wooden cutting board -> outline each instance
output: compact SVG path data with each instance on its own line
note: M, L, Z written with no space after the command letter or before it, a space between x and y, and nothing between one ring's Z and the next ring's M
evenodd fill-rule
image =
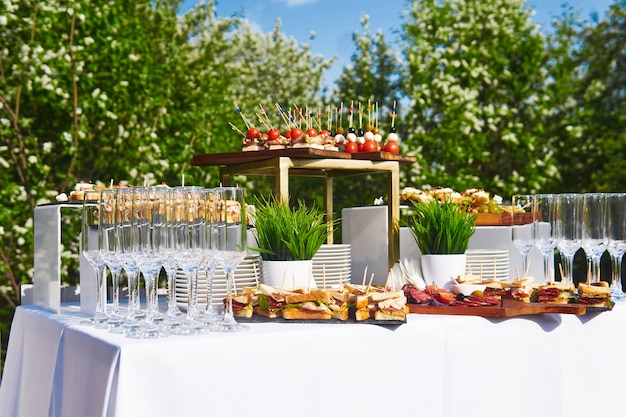
M477 307L455 306L421 306L413 304L407 304L409 308L409 313L420 314L459 315L463 315L487 317L511 317L527 315L546 314L563 314L586 315L586 306L577 304L557 305L551 304L529 303L513 300L501 300L500 305L494 306Z
M505 212L501 213L479 213L476 220L476 226L510 226L512 223L512 218L510 213ZM519 225L524 224L528 224L533 222L533 213L515 213L515 224Z

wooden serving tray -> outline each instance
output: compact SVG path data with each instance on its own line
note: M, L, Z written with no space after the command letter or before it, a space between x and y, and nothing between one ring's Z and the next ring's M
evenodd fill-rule
M407 304L409 308L409 313L418 314L459 315L490 317L511 317L527 315L546 314L563 314L586 315L586 306L578 304L557 305L555 304L529 303L513 300L506 299L501 301L500 305L480 307L458 306L422 306L414 304Z
M507 212L501 213L479 213L476 220L476 226L509 226L513 224L511 214ZM515 224L517 225L528 224L533 222L533 213L515 213Z
M401 163L414 163L417 159L412 156L396 155L386 152L357 153L353 154L339 151L321 150L313 148L288 148L277 150L245 151L206 154L197 154L192 157L191 165L196 166L225 166L260 161L280 157L320 159L351 159L381 161L397 161Z
M367 160L386 160L397 161L405 163L412 163L416 162L416 157L412 156L393 154L388 152L382 151L377 152L359 152L350 154L352 159Z

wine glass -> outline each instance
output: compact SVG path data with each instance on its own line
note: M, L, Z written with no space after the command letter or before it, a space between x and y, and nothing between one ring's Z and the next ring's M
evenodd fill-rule
M161 189L160 192L164 201L166 213L165 218L165 227L160 231L163 233L162 240L162 248L161 253L163 265L167 279L167 310L165 314L163 325L172 331L178 327L181 323L180 318L182 314L176 303L175 291L176 275L178 269L176 236L176 224L174 212L176 205L175 193L173 189Z
M621 280L621 270L623 256L626 251L626 193L612 193L607 196L607 215L608 219L607 232L608 244L607 248L612 260L612 270L611 291L612 295L615 300L622 300L626 299L626 295L623 291Z
M582 246L586 254L590 271L586 280L591 283L600 281L600 263L602 255L606 250L608 241L606 231L606 223L607 219L606 212L606 195L601 193L585 193L583 196L583 221Z
M133 247L137 239L134 235L136 229L132 227L133 219L134 188L129 187L127 188L119 188L117 195L117 231L118 245L116 253L128 280L128 302L127 315L122 325L122 330L125 335L132 336L139 332L139 316L138 311L139 303L138 284L139 270L133 252Z
M201 320L210 328L221 321L223 317L213 305L212 299L213 291L213 283L215 270L217 266L217 261L214 254L215 250L213 242L215 238L215 228L216 224L214 220L215 216L214 193L214 189L205 189L203 193L204 206L205 210L205 228L204 251L204 261L200 268L204 268L206 284L206 308Z
M557 199L556 218L556 227L557 245L563 262L562 281L571 284L573 283L573 266L575 254L582 247L582 196L579 194L568 193L558 195Z
M101 256L105 264L111 273L112 289L112 310L109 316L108 325L110 329L118 329L122 324L123 318L120 313L119 302L119 283L123 265L117 256L118 241L117 232L117 189L101 190L101 196L99 206L99 224L102 244L101 251Z
M544 282L548 283L553 282L553 271L554 251L557 245L556 224L556 218L557 196L554 194L536 194L534 200L536 216L534 222L535 244L542 253L544 270Z
M534 233L533 224L535 212L534 211L534 195L512 195L511 223L512 239L513 245L520 253L522 260L522 270L523 276L527 276L529 267L528 260L528 255L534 244Z
M175 225L177 255L176 256L178 267L185 271L188 292L187 297L187 311L184 321L178 330L179 334L189 335L199 333L203 326L196 320L197 294L197 277L198 269L204 259L205 217L202 187L186 186L174 188L174 201L175 207L173 212Z
M154 321L158 305L156 282L162 266L161 243L161 232L165 225L164 221L165 211L164 203L160 194L153 192L150 188L140 187L134 189L132 216L131 219L133 234L136 238L132 247L132 254L137 266L144 278L146 290L146 316L140 327L141 331L132 336L142 338L157 338L165 335Z
M84 199L82 208L81 247L81 253L94 269L96 280L96 304L94 316L87 320L80 323L92 325L101 328L106 328L108 317L106 313L106 295L105 286L106 282L104 279L105 265L100 252L102 246L101 235L99 232L99 203L94 201Z
M214 210L215 230L213 246L215 250L214 255L217 262L223 269L226 275L227 293L226 302L223 321L213 330L225 332L233 332L247 330L248 326L237 323L234 317L232 309L232 296L234 281L234 273L236 268L245 259L247 247L246 207L245 209L244 189L237 187L219 187L214 190Z

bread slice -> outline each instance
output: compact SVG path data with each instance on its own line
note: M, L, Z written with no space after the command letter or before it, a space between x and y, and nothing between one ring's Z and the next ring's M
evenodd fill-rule
M282 310L282 318L289 320L297 319L314 320L328 320L332 318L332 314L326 311L322 311L316 310L317 311L309 310L303 310L296 308L286 308Z
M365 308L357 309L355 312L355 317L357 321L361 321L366 320L370 318L370 309L366 307Z

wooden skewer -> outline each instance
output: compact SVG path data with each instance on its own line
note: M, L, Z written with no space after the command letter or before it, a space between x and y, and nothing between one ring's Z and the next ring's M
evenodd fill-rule
M558 264L561 277L561 282L565 281L564 280L564 274L561 262L558 263L560 264Z
M516 273L518 281L520 279L519 268L520 267L516 267Z
M370 277L369 281L367 285L365 295L369 294L369 293L374 276L374 273L372 273Z
M363 286L365 286L366 280L366 278L368 266L366 266L364 270L362 285Z
M587 274L587 284L590 285L591 283L591 262L588 263Z

